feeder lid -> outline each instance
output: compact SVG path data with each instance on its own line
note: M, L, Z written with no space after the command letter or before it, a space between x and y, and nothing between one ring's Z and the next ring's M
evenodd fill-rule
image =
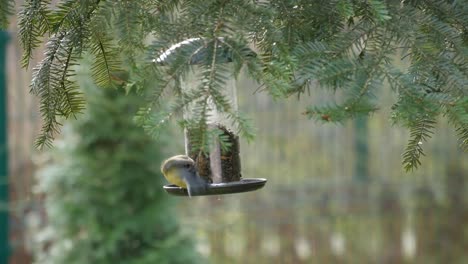
M215 183L209 184L207 189L205 193L200 193L191 196L194 196L217 195L237 193L253 191L262 188L266 184L267 180L263 178L246 178L239 181L223 183ZM187 189L171 184L163 187L168 193L177 196L188 196Z
M153 62L158 63L164 65L168 62L173 61L177 59L177 57L190 57L190 64L203 64L205 59L208 55L209 50L208 48L213 45L214 41L212 39L194 38L190 38L183 41L173 45L168 49L162 53L159 57L153 60ZM217 55L217 59L218 63L223 63L232 62L232 54L231 49L224 37L219 37L218 40ZM247 49L243 53L248 57L255 57L256 53L249 48L244 48ZM181 49L183 47L186 49Z

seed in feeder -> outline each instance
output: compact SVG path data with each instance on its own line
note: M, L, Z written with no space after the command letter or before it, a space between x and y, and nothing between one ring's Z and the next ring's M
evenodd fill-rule
M241 168L240 159L239 137L231 131L222 125L216 126L223 132L221 136L228 137L226 142L230 145L227 150L221 151L221 162L222 174L223 182L239 181L241 177L241 173L240 172Z
M241 178L241 169L240 158L239 137L224 126L220 124L216 125L216 126L221 132L220 136L226 140L222 140L229 145L228 149L226 150L219 149L218 153L221 153L220 161L222 176L221 174L222 182L228 182L239 181ZM194 137L192 131L187 131L186 137L188 154L196 163L198 174L202 177L211 182L213 177L210 162L210 153L204 153L194 147L193 141ZM216 145L221 148L220 144Z

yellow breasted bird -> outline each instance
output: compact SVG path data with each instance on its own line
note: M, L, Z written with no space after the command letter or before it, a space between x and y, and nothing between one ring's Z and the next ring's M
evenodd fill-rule
M164 161L161 166L161 171L167 180L171 183L183 188L187 188L189 196L196 195L204 192L208 185L206 181L199 176L196 170L195 166L195 162L189 157L185 155L178 155L170 158Z

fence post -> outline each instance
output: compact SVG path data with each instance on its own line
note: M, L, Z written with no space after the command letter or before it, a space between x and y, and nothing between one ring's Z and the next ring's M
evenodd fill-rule
M368 138L368 123L367 117L357 117L354 122L355 142L355 147L356 163L354 173L354 179L359 183L368 183L369 179L369 161Z
M9 37L7 31L0 30L0 206L0 263L8 263L10 250L9 243L9 209L8 202L9 198L8 181L8 145L7 132L8 128L7 113L7 102L6 73L6 48Z

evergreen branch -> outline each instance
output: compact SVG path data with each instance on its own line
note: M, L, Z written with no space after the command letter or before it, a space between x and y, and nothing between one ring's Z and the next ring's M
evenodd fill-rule
M59 4L50 16L52 25L51 30L53 33L57 33L65 28L69 27L70 23L76 20L81 20L79 15L80 3L76 1L71 0L67 0Z
M27 67L33 51L40 43L40 37L47 32L56 32L47 43L45 57L34 71L30 92L40 97L40 106L43 122L41 134L36 140L36 147L50 147L55 136L60 130L61 124L57 121L57 117L65 117L74 116L82 110L84 105L84 99L76 84L69 79L75 75L71 67L77 59L73 55L76 47L80 47L83 40L83 33L86 23L78 13L73 1L67 1L66 4L60 5L59 11L52 13L47 9L49 1L29 1L20 13L20 40L25 51L23 58L23 66ZM90 16L85 16L88 20Z
M278 98L285 97L291 95L291 92L295 87L292 85L296 83L296 78L294 74L294 67L297 63L294 57L287 54L282 54L282 52L278 52L278 54L272 55L265 55L261 57L261 63L262 69L261 75L255 77L260 80L264 84L268 91L270 95L274 98Z
M204 94L198 91L189 92L189 91L180 96L172 105L167 106L166 104L158 105L157 108L152 108L157 104L153 101L150 101L147 106L139 109L134 119L137 124L138 125L143 128L146 133L155 139L159 137L161 129L177 114L187 109L187 107L192 106L195 102L200 101ZM187 117L186 120L180 122L181 126L186 128L191 131L197 130L197 126L195 126L193 120ZM195 111L189 114L197 115Z
M40 95L44 90L50 94L52 90L51 87L51 83L52 75L50 74L52 65L57 56L62 41L65 37L65 34L59 34L51 37L50 41L46 45L46 50L45 57L39 65L34 71L32 80L31 85L31 92L36 95ZM43 90L42 88L46 88Z
M377 111L378 109L375 105L371 103L367 100L363 100L357 101L353 97L342 104L338 105L318 106L309 106L303 114L306 115L309 119L313 119L324 122L341 123L348 119L357 117L362 116L368 116L369 113Z
M59 132L59 127L60 125L56 119L59 114L57 109L59 108L57 84L55 81L54 74L57 74L54 63L59 55L59 50L61 47L62 41L66 36L63 34L52 36L48 43L46 45L46 50L45 57L39 65L34 71L31 86L31 92L40 97L40 108L43 121L44 122L42 126L41 134L36 141L36 147L51 146L55 134Z
M50 30L49 25L49 12L46 7L50 4L50 1L44 0L31 0L27 1L25 5L18 15L19 19L18 26L19 24L19 39L24 51L21 61L22 66L26 69L29 65L29 62L33 55L32 54L33 50L39 46L42 42L41 38Z
M445 105L445 114L448 118L449 122L454 126L458 135L459 140L460 144L459 145L462 150L468 151L468 98L464 98L456 101L452 101Z
M408 102L418 102L418 105L420 105L421 99L425 96L423 85L419 83L416 83L410 78L415 77L408 74L404 74L394 67L388 64L386 68L383 73L386 79L389 83L391 88L398 94L399 94L400 98L404 98L408 100ZM429 109L422 108L423 111L429 111Z
M250 74L254 76L258 76L259 72L259 63L256 59L256 54L244 43L239 43L228 38L219 38L220 43L224 46L229 50L229 54L233 63L235 63L234 70L234 77L237 78L243 65L247 66Z
M199 150L199 154L197 156L198 158L202 154L210 152L211 140L209 140L208 128L207 117L208 102L210 98L211 97L207 94L202 101L202 111L200 111L199 116L200 117L197 123L197 128L196 126L197 132L193 134L199 134L198 138L199 146L195 145L193 146L193 150ZM192 132L195 132L195 131L192 130Z
M216 36L213 41L212 53L208 58L211 56L211 63L206 71L204 71L205 78L202 79L201 88L200 90L203 91L204 96L201 102L201 107L197 106L202 110L195 114L195 118L198 118L197 126L190 129L195 141L193 142L198 142L198 144L193 144L192 149L194 150L198 150L198 154L197 157L201 157L201 155L205 153L209 153L210 147L212 142L209 139L207 119L208 113L208 102L217 101L213 98L212 93L216 88L213 87L215 80L216 68L216 64L218 43L218 39ZM216 111L220 109L210 109Z
M58 60L63 66L63 70L60 81L61 94L64 99L58 99L61 103L59 109L62 115L66 118L70 116L76 117L76 114L81 112L84 108L84 99L75 82L69 80L74 76L74 71L69 68L74 65L73 61L77 60L73 58L73 46L70 45L66 54L66 59L62 64L62 61Z
M163 64L160 66L164 66L167 64L169 67L165 70L166 76L162 81L157 83L157 88L156 86L155 92L152 96L151 101L157 103L159 98L162 94L169 86L173 82L178 82L180 77L187 71L189 70L191 64L195 61L195 57L204 49L204 45L201 39L189 39L184 43L174 50L168 49L156 58L152 58L151 61L155 66L152 67L156 68L155 74L156 72L159 76L157 69L156 63ZM150 48L150 50L154 50L156 46L159 48L160 46L158 42L153 42L153 44ZM176 90L176 92L180 94L182 92ZM157 52L151 52L151 54L155 54Z
M50 146L54 137L60 130L59 128L61 124L57 121L57 117L65 117L74 116L82 111L84 104L84 98L75 83L69 80L75 74L71 69L76 59L73 56L73 45L68 37L65 33L60 33L52 36L46 46L45 58L41 62L34 70L31 85L31 93L40 97L40 107L42 118L44 122L40 136L36 141L36 146L41 147Z
M112 40L106 33L102 32L95 32L91 39L91 53L96 57L91 68L93 77L97 85L101 87L112 87L114 84L114 73L122 71L121 68L121 63L119 59L119 55L116 49L112 44Z
M370 99L363 100L370 96L370 90L381 85L383 78L382 64L387 64L387 50L389 45L385 45L372 51L375 55L372 54L362 59L356 63L347 58L338 58L330 60L322 59L313 59L312 67L308 69L302 69L304 75L299 78L307 80L317 77L321 86L325 85L335 89L343 85L350 94L350 98L340 105L320 107L309 107L304 114L311 118L327 122L342 122L346 119L362 115L366 115L379 109L368 100ZM365 52L367 49L367 41L372 36L367 36L365 41L361 48L360 52ZM312 48L323 48L323 45L313 45Z
M374 16L379 22L383 22L388 20L392 18L391 17L389 14L389 12L385 3L385 1L375 0L368 0L370 1L366 1L371 9Z
M53 33L64 32L68 32L68 37L73 45L75 54L81 55L84 48L84 44L89 37L89 24L92 12L94 12L97 8L98 3L87 1L74 1L68 0L59 4L50 14L50 31Z
M296 78L296 85L301 85L311 80L313 80L319 83L321 87L325 87L330 88L337 89L341 88L349 83L352 79L357 67L356 63L354 61L347 58L341 58L330 61L323 58L316 58L309 62L305 65L301 65L298 70ZM297 90L292 90L289 92L302 92Z
M425 86L409 78L414 78L414 76L394 72L392 73L387 73L387 79L391 85L395 86L395 89L398 89L398 101L392 108L392 118L395 123L399 123L409 128L413 127L415 123L419 122L421 116L423 116L427 119L431 119L435 120L437 116L441 113L441 106L448 97L442 98L427 93Z
M68 50L66 60L63 64L64 65L64 69L59 83L65 98L65 104L66 105L61 108L67 109L71 109L70 110L73 114L72 107L72 101L71 96L67 91L66 82L67 84L68 78L67 79L68 75L69 68L71 65L71 60L72 56L73 46L71 46ZM67 117L68 116L68 112L63 114Z
M152 103L150 103L145 107L139 109L134 118L136 124L144 129L144 131L154 139L159 138L162 128L170 122L168 122L172 117L174 112L167 112L163 110L155 111L152 108Z
M233 127L237 127L237 130L234 132L237 134L248 141L254 140L255 136L254 127L250 119L238 112L231 112L229 113L228 114L228 118L232 120L233 123Z
M459 145L462 150L466 152L467 150L468 152L468 126L466 123L464 126L460 126L456 127L456 130L458 134L459 140Z
M366 41L371 36L373 32L379 28L378 24L374 24L369 26L364 23L366 21L361 21L354 26L352 30L346 31L339 34L337 36L333 41L329 41L329 45L330 49L326 52L331 56L328 56L332 59L355 54L361 54L362 48L357 52L354 48L362 46L361 42L362 43Z
M102 60L102 63L105 67L105 71L106 73L103 81L101 81L96 78L97 82L96 83L101 86L105 87L110 86L110 85L112 81L111 75L111 71L108 59L107 60L108 55L106 54L106 50L104 47L102 40L98 39L97 42L97 47L98 52L97 52ZM95 71L96 73L93 75L97 75L100 73ZM105 80L109 80L107 84Z
M31 86L31 92L40 97L41 111L44 122L42 129L42 133L36 141L36 146L41 147L50 146L55 134L59 132L60 123L57 121L57 117L65 117L74 116L82 111L84 104L84 99L77 86L70 78L74 76L74 72L71 68L77 59L74 55L77 46L80 54L83 32L85 30L82 25L86 25L91 13L97 6L91 7L85 18L88 20L83 20L77 12L83 7L75 6L73 1L69 1L62 5L60 9L52 14L48 11L46 11L44 3L35 3L43 5L31 7L39 9L35 11L41 14L46 14L49 16L41 15L45 22L41 24L44 28L40 30L57 32L51 38L46 46L46 57L35 70ZM27 28L32 22L25 19L24 28ZM32 41L29 50L28 48L26 54L31 51L35 44ZM82 23L76 23L77 18ZM28 10L27 6L24 10Z
M445 114L457 131L463 149L466 144L466 106L461 102L465 101L468 72L467 56L468 26L466 16L466 6L459 1L434 0L397 2L372 0L366 1L298 1L288 0L252 1L248 0L212 1L195 0L191 1L109 1L83 0L79 1L61 0L52 11L47 1L28 0L20 14L20 39L25 51L22 65L27 66L35 48L48 33L54 35L47 47L52 49L59 45L54 56L51 49L36 72L32 92L40 96L43 113L48 115L44 130L51 131L57 123L55 118L73 115L81 104L81 97L70 78L74 75L72 66L85 50L95 56L92 71L98 85L107 87L125 84L126 88L152 85L152 106L161 107L169 86L177 99L160 117L153 114L139 120L144 123L164 121L185 109L193 109L193 113L184 112L184 126L195 130L200 127L201 134L195 131L205 149L206 143L220 135L216 130L202 126L201 122L211 122L211 110L215 110L230 121L238 134L246 133L249 138L249 124L237 112L222 89L228 78L237 77L245 64L249 76L257 81L275 98L301 94L314 88L312 82L331 90L339 89L346 95L344 102L320 107L307 107L307 117L330 122L338 122L360 115L366 115L377 109L372 100L373 93L387 81L399 97L392 113L395 120L412 130L412 140L407 150L406 169L417 168L422 151L414 141L416 137L426 141L427 136L421 136L421 124L435 119L441 113ZM138 57L145 48L154 52L169 43L178 43L155 58L155 64L140 66ZM181 89L181 83L194 66L201 71L196 77L199 85L189 91ZM123 82L115 73L124 67L130 68L132 80ZM395 54L409 62L410 66L400 72L393 60ZM142 39L148 39L150 33L156 41L148 49ZM260 56L253 56L248 49L253 44ZM229 61L233 67L224 66Z
M116 3L118 13L116 17L117 40L121 47L129 57L132 57L137 51L141 51L143 48L143 44L140 40L145 37L142 31L142 23L140 11L144 9L142 1L120 1Z
M15 1L13 0L0 0L0 30L6 30L8 26L9 22L9 16L13 14L14 12L14 7Z
M422 118L418 118L412 125L410 128L410 137L411 137L403 154L403 165L406 171L417 169L421 163L420 159L424 154L422 146L431 136L433 134L433 130L436 123L433 119Z
M206 84L207 91L210 92L212 88L214 82L214 78L216 73L216 63L217 55L218 43L218 39L217 36L214 40L213 45L213 49L211 65L209 69L210 70L209 74L209 78L207 83Z

